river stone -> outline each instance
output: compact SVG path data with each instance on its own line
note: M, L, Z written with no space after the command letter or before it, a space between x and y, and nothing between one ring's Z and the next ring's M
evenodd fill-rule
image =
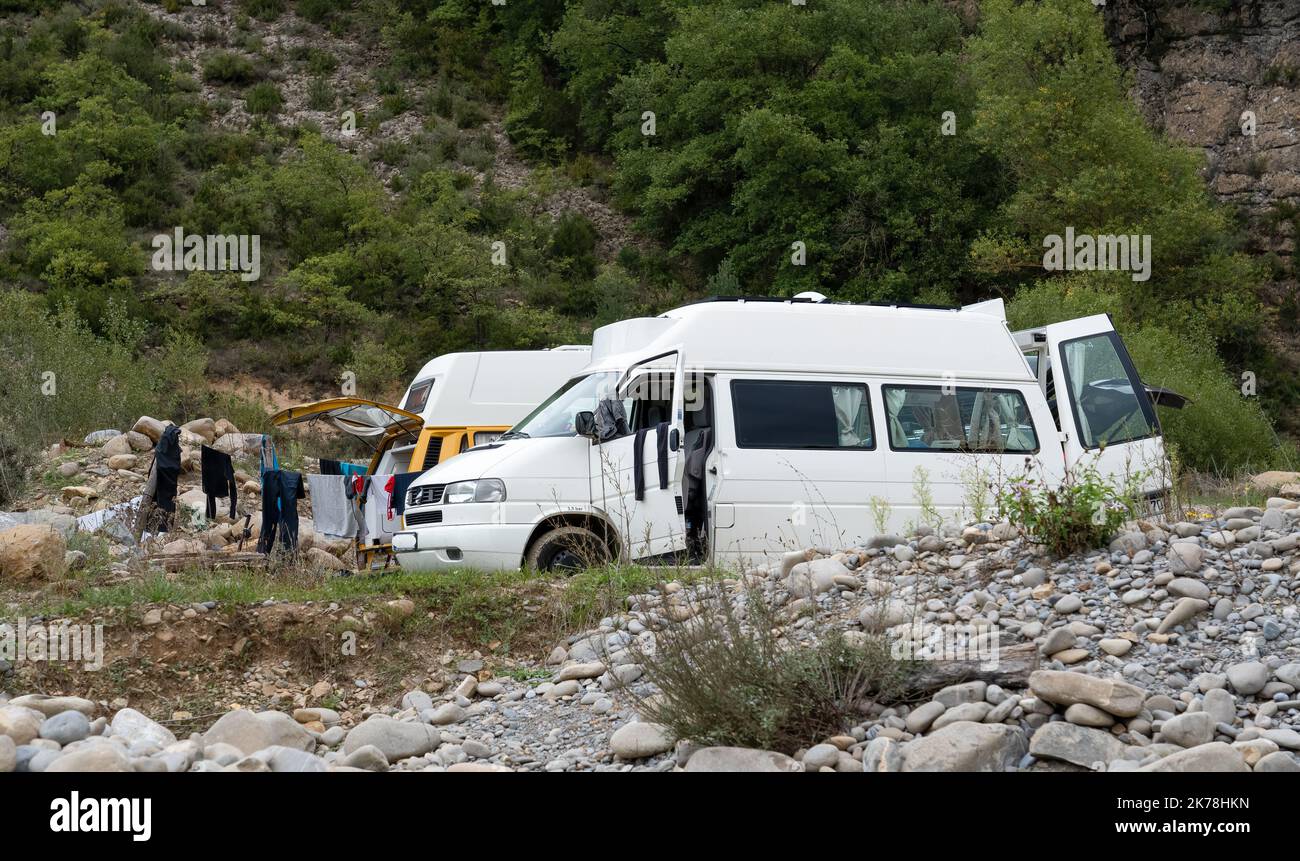
M7 736L0 736L0 774L11 773L15 771L17 767L17 747L11 738Z
M89 717L93 716L96 708L94 701L79 697L65 696L51 696L35 694L16 697L8 702L9 706L20 706L30 708L40 712L46 717L52 717L65 711L72 710L78 711Z
M39 736L40 730L44 717L40 712L21 706L8 705L0 707L0 735L11 737L16 745L25 745Z
M1213 716L1205 711L1180 714L1165 721L1161 730L1162 740L1187 748L1195 747L1213 741L1216 722Z
M1263 663L1257 661L1237 664L1230 666L1227 671L1228 681L1238 693L1247 696L1252 696L1260 692L1268 684L1270 673L1269 668Z
M339 761L341 765L373 772L383 772L388 770L389 762L383 751L373 745L365 745L358 748Z
M288 715L277 711L254 713L247 710L234 710L222 716L203 736L203 747L221 742L232 745L246 755L250 755L260 750L276 745L307 751L314 750L315 742L310 733Z
M1112 726L1115 722L1115 718L1107 712L1093 706L1083 703L1076 703L1069 706L1065 712L1065 719L1070 723L1085 727L1104 728Z
M1221 688L1213 688L1206 691L1203 700L1202 708L1204 712L1211 715L1216 724L1221 723L1232 724L1236 716L1236 704L1234 696L1226 690Z
M1002 724L980 724L960 721L905 744L903 772L1002 772L1019 761L1027 750L1024 736L1019 729Z
M1300 773L1300 763L1294 755L1286 752L1278 751L1262 757L1254 767L1254 772L1277 772Z
M1211 595L1210 587L1202 581L1187 577L1179 577L1167 584L1166 588L1171 595L1181 598L1188 597L1208 601Z
M345 738L342 749L345 755L350 755L368 745L378 749L390 763L413 756L421 756L429 752L439 745L441 740L438 732L429 725L419 722L406 722L384 717L372 717L353 728Z
M1079 611L1083 605L1082 599L1075 595L1066 595L1059 600L1053 607L1054 611L1059 615L1063 616L1070 615Z
M130 708L124 708L115 715L110 725L110 735L124 737L130 745L141 744L148 744L160 749L176 742L176 738L172 732L138 711Z
M83 741L77 744L76 748L65 752L42 769L48 773L85 772L132 772L131 762L124 748L119 744L107 741L91 744Z
M942 702L932 701L918 706L909 713L905 720L907 730L914 734L922 733L928 730L935 720L945 712L946 707Z
M1042 653L1049 656L1073 647L1077 638L1069 626L1062 626L1053 629L1047 636L1042 649Z
M1091 705L1119 717L1135 717L1141 710L1146 695L1141 689L1122 681L1094 677L1067 671L1041 670L1032 673L1029 682L1031 691L1039 698L1058 705L1067 706L1077 703Z
M61 747L86 738L90 733L90 723L88 719L83 713L73 710L67 710L45 720L42 724L40 730L40 737L57 742Z
M1123 756L1127 746L1107 731L1060 721L1053 721L1043 725L1034 733L1029 746L1029 753L1035 757L1062 761L1090 769L1098 762L1106 764Z
M1172 629L1189 621L1209 606L1207 601L1190 597L1184 597L1179 600L1168 614L1161 622L1157 629L1157 633L1165 633Z
M819 771L823 768L834 768L838 764L841 751L833 745L823 743L811 747L803 754L802 761L806 770Z
M1193 574L1199 571L1202 565L1204 552L1198 543L1187 541L1178 541L1170 545L1166 555L1170 572L1179 576ZM1199 526L1196 534L1199 534Z
M672 734L667 728L657 723L643 722L633 722L622 726L611 735L610 748L615 755L623 759L639 759L656 755L667 751L673 747Z
M1188 773L1193 772L1247 772L1251 770L1245 763L1240 754L1227 744L1222 742L1212 742L1174 753L1146 766L1139 768L1140 772Z
M803 771L802 764L788 756L777 752L737 747L708 747L696 751L687 762L684 768L685 772L707 772L786 773Z
M901 745L893 739L885 736L879 736L867 744L863 752L862 764L864 771L879 773L895 773L900 771L902 767L902 754Z

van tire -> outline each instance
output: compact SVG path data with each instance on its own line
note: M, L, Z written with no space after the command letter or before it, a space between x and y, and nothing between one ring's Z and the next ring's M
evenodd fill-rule
M608 548L603 540L592 530L579 526L563 526L545 533L535 540L528 550L525 559L525 567L530 570L542 572L559 571L575 572L584 568L606 564L609 560Z

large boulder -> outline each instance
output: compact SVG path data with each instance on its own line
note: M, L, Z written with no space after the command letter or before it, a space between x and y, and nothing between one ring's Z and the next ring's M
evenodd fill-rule
M228 433L219 437L211 447L233 456L244 453L253 454L257 453L261 444L261 435L249 433Z
M110 439L102 445L101 451L104 456L110 457L129 454L133 451L129 437L125 434L120 434Z
M65 574L67 545L63 534L51 526L42 524L24 524L0 532L0 580L26 585L46 582L60 578Z
M1081 703L1093 706L1118 717L1134 717L1141 712L1146 695L1142 690L1123 681L1099 678L1079 673L1063 671L1040 670L1032 673L1029 682L1031 691L1041 699L1057 705L1066 706Z
M132 431L142 434L147 437L155 444L159 441L166 425L161 421L148 416L141 416L132 427Z
M986 724L962 721L950 724L942 729L903 745L903 772L1002 772L1019 761L1026 752L1025 738L1020 729L1003 724Z
M216 424L214 420L210 418L200 418L181 424L182 430L193 434L202 439L204 443L210 445L217 439Z

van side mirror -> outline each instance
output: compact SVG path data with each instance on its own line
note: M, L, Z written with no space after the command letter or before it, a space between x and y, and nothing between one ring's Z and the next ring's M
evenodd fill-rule
M592 411L581 411L576 414L574 424L575 430L578 435L583 437L594 438L596 434L596 427L595 416Z

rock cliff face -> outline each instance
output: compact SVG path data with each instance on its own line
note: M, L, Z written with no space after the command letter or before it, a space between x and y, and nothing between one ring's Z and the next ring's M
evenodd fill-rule
M1300 1L1284 0L1109 0L1104 9L1107 30L1121 62L1132 71L1135 85L1134 98L1148 121L1175 141L1204 149L1206 156L1205 176L1210 189L1221 201L1239 207L1248 222L1253 249L1282 255L1288 270L1300 216Z

